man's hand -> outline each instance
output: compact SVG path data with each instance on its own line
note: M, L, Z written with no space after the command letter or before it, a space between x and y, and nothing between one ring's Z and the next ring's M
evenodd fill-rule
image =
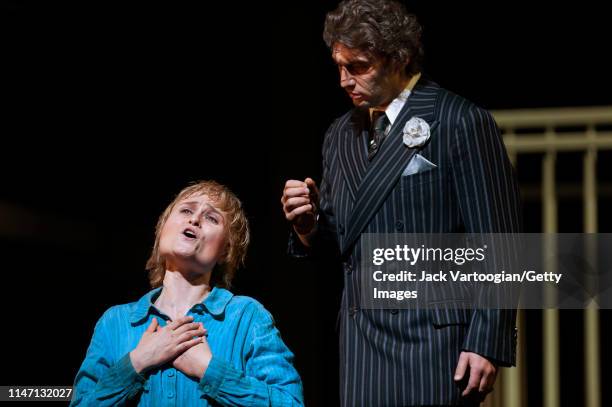
M209 346L206 335L204 335L201 339L200 343L188 349L176 358L172 363L173 367L187 375L201 380L205 373L212 358L212 353ZM200 324L206 333L206 331L201 323Z
M300 237L303 243L309 243L303 238L314 231L317 221L316 217L319 205L319 192L317 187L315 181L310 178L306 178L304 182L296 180L288 180L285 185L281 201L286 219L293 225L295 231Z
M493 385L496 379L497 367L485 358L475 353L463 351L460 355L454 378L455 382L468 382L461 396L473 398L479 401L483 401L487 394L493 390Z
M170 323L164 327L160 327L155 317L143 334L136 348L129 354L134 369L138 373L163 364L173 359L190 348L202 342L202 337L205 331L200 323L192 323L193 317L187 316L178 319Z

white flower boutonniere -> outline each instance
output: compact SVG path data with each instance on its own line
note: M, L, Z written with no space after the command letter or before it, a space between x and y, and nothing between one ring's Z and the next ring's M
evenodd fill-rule
M426 121L418 117L412 117L405 125L403 129L403 142L407 147L412 148L418 147L424 145L430 137L430 127Z

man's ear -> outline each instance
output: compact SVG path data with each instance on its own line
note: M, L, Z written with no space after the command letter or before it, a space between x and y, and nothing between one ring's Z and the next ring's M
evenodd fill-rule
M403 64L402 70L403 69L405 70L410 64L412 62L410 57L407 57Z
M391 59L390 63L394 72L403 75L405 71L407 66L410 64L411 60L408 56L405 60L401 61L391 58Z

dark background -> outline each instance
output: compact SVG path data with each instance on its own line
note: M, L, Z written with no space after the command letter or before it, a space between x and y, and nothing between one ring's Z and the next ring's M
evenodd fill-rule
M0 1L1 80L0 252L2 256L3 364L1 385L70 385L83 358L96 320L108 306L138 300L148 289L144 267L152 242L156 218L179 190L192 180L214 179L230 186L245 203L253 231L247 266L236 276L234 292L255 297L272 312L287 344L294 351L309 405L337 404L337 364L335 322L343 276L332 264L293 260L285 256L287 231L279 201L285 179L320 178L320 149L326 126L351 106L339 87L337 75L321 37L324 16L337 2L208 4L197 9L172 4L120 5L92 2ZM612 105L612 65L607 59L611 37L604 11L579 2L538 11L529 3L483 7L418 1L409 3L425 27L426 72L440 84L488 109L569 106ZM575 350L580 341L581 312L563 312L561 335L563 405L581 405L583 397L581 354ZM541 405L541 343L539 314L530 311L528 321L530 370L529 397L531 405ZM560 205L561 231L578 232L582 230L577 201ZM559 173L570 181L581 180L581 157L569 155L560 158ZM522 183L538 183L539 160L528 158L518 164ZM540 232L540 203L525 203L527 231ZM601 182L610 182L610 154L601 153L597 172ZM600 232L612 232L610 218L606 212L611 200L602 198L600 205ZM602 344L609 343L609 312L601 312ZM602 346L602 366L611 360L609 350ZM601 384L609 383L609 374L604 370ZM610 404L610 396L604 393L603 405Z

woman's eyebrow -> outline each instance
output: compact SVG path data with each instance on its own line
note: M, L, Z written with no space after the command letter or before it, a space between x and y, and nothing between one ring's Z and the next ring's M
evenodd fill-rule
M183 201L178 204L178 206L185 205L193 207L193 206L197 206L201 204L199 201ZM204 203L204 207L205 205L207 207L209 211L214 212L222 216L222 211L218 209L209 203Z
M221 216L222 216L222 212L221 211L210 204L206 203L208 204L204 204L209 208L209 210L218 214Z

